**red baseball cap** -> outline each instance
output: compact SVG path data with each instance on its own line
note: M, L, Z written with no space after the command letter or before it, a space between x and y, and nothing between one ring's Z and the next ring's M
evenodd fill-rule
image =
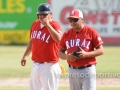
M71 10L68 18L83 18L83 13L78 9L73 9L72 12Z

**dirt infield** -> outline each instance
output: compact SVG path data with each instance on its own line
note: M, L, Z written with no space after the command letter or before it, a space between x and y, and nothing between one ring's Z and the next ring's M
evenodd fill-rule
M16 86L29 86L29 78L11 78L7 79L0 79L0 87ZM120 78L101 78L97 79L97 86L100 87L120 87ZM60 86L69 86L69 80L67 79L60 79L60 84L59 82Z

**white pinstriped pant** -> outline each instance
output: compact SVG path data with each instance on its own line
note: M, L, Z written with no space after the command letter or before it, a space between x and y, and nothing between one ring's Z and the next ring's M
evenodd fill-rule
M48 63L46 62L41 64L34 62L33 65L30 78L30 85L29 90L57 90L58 89L58 85L61 72L61 70L58 63L53 64L55 63Z
M88 67L84 69L74 69L70 67L69 68L69 76L70 90L96 90L96 69L95 65L90 66L92 67Z

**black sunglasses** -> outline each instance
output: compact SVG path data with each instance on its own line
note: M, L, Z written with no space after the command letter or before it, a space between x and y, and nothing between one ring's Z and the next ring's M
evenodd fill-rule
M76 22L79 20L80 20L80 18L69 18L69 20L68 18L69 22L73 22L71 21Z

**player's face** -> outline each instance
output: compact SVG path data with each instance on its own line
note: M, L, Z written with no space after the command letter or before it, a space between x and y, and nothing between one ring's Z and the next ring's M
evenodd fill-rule
M68 19L72 27L76 30L78 29L79 30L81 28L83 20L82 18L70 18Z
M44 18L48 18L50 20L52 16L52 13L48 14L38 14L38 17L40 21L44 19Z

